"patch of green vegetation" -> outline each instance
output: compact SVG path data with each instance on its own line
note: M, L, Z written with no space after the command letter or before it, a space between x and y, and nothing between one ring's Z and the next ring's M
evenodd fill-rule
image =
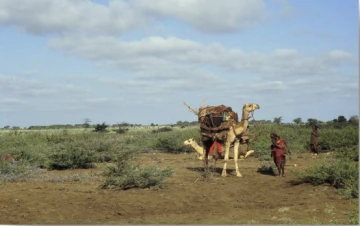
M118 189L125 190L133 188L145 188L158 189L163 188L165 183L164 181L166 177L171 177L173 173L173 169L169 168L161 169L155 166L138 167L135 163L136 154L134 150L119 152L118 156L117 161L115 165L108 165L103 174L104 177L106 178L104 183L99 187L105 189Z
M81 169L79 168L85 169L90 168L94 165L92 164L93 160L93 156L94 152L87 150L80 146L80 147L65 145L59 145L56 150L54 150L52 154L49 155L49 161L47 165L49 169L54 170L54 169L58 170L71 169Z
M309 168L303 173L298 172L294 172L299 178L301 182L316 185L327 183L331 185L340 190L343 195L350 197L358 198L358 176L359 178L358 163L356 162L351 162L343 161L343 159L336 159L328 162L319 164Z

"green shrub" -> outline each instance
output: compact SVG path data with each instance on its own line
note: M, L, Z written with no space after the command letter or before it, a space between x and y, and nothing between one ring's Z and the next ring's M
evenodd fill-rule
M157 138L157 139L154 146L155 149L160 150L165 152L176 153L183 152L181 151L185 150L185 145L184 147L183 142L181 144L178 139L174 139L176 138L170 134L165 134L162 136Z
M174 130L170 127L163 127L161 128L160 128L156 130L152 130L152 133L169 132Z
M105 132L107 127L109 126L104 122L102 124L98 124L95 126L95 130L93 131L98 132Z
M49 150L47 148L37 149L34 148L33 150L26 149L21 148L19 151L20 159L25 161L32 165L42 168L44 168L46 167L46 163L48 159L48 154Z
M347 213L347 215L349 219L349 224L352 225L359 225L359 212L357 211L351 211Z
M173 170L170 168L161 169L154 166L149 166L141 168L137 167L134 162L136 153L131 150L129 151L124 151L119 154L116 165L107 165L107 167L103 174L106 178L105 182L99 188L108 189L119 189L124 190L132 188L151 188L156 189L163 188L164 184L164 179L173 175Z
M122 134L128 131L130 129L126 128L118 128L120 129L116 129L115 132L119 134Z
M337 158L343 159L349 161L354 161L358 162L359 160L359 145L348 148L340 148L335 151L336 155L336 159Z
M168 132L161 133L157 133L153 142L152 145L153 148L164 152L175 153L187 152L189 149L184 145L184 141L190 138L194 138L196 140L200 140L200 136L199 129L198 127L189 127L179 130L175 130Z
M70 147L63 146L59 146L58 149L49 156L48 168L51 169L61 170L68 169L77 169L81 168L85 169L90 168L94 165L92 165L93 157L93 152L91 151L86 150L82 147L68 146Z
M6 161L0 161L0 181L16 181L20 179L26 178L29 175L37 171L38 168L31 165L26 161L22 160L15 162L14 163Z
M305 173L294 172L299 178L301 182L316 185L328 183L335 187L335 188L340 189L342 193L352 197L358 197L358 178L359 174L358 169L358 163L345 161L341 159L337 159L326 163L319 164L307 169Z

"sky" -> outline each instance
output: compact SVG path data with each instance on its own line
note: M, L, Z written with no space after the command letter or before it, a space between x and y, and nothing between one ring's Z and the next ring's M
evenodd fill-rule
M133 124L173 124L179 121L196 121L198 117L189 111L183 101L196 110L206 98L205 105L214 106L224 104L240 114L245 103L257 103L261 108L254 113L255 120L272 120L281 116L283 122L290 122L299 117L305 123L310 117L322 121L330 121L341 115L347 118L359 114L359 72L358 1L352 0L137 0L0 0L0 128L7 126L29 127L33 125L82 124L89 118L92 124L102 123L113 124L125 122Z

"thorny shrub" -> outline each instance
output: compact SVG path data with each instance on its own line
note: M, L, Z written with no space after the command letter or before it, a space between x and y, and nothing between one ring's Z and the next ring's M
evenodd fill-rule
M124 190L132 188L147 188L158 189L163 188L164 184L165 184L164 179L172 176L173 170L170 168L161 169L155 166L149 166L141 168L136 165L135 162L136 151L132 150L126 150L128 151L123 151L118 154L117 161L115 165L107 165L107 168L104 170L103 175L106 178L103 184L100 185L100 188L107 189L119 189Z
M358 197L358 176L359 178L358 163L356 162L349 162L338 159L339 160L334 160L324 163L316 165L307 169L305 173L294 172L299 178L301 182L316 185L328 183L336 188L340 189L340 192L345 195L351 197Z

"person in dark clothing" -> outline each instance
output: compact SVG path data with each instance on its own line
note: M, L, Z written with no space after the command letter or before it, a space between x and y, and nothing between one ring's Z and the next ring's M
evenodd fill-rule
M312 155L317 155L318 153L319 139L319 135L318 126L314 125L313 124L312 129L310 141L310 150L312 153Z

